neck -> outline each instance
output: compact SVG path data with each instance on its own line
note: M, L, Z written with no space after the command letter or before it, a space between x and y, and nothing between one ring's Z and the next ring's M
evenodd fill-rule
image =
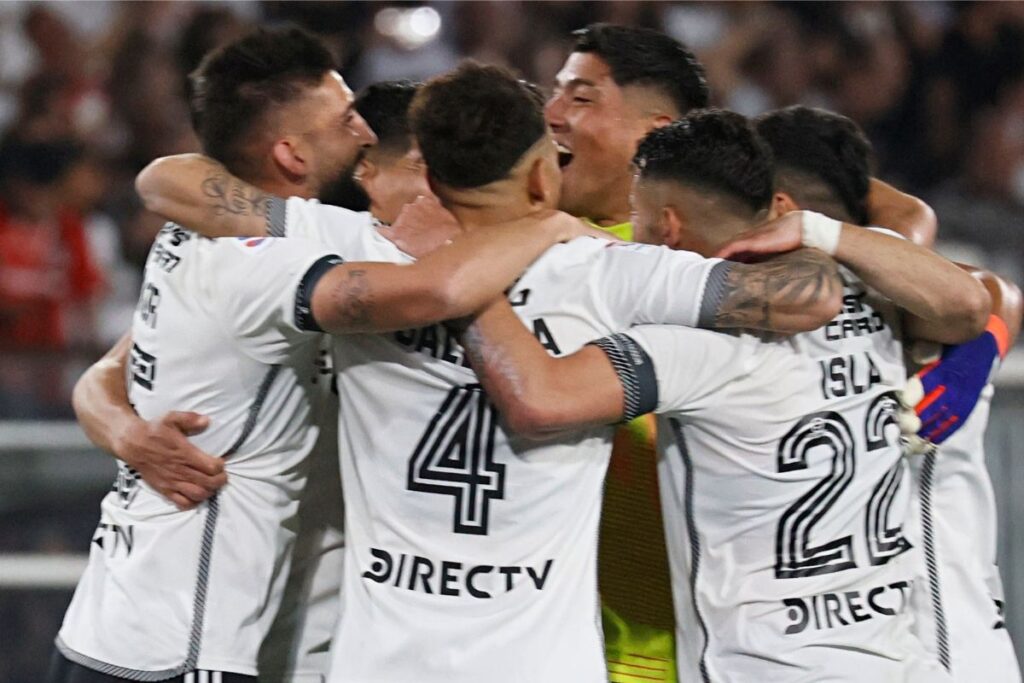
M310 185L308 178L292 180L277 173L264 173L250 177L240 176L242 180L256 187L264 192L285 198L295 196L306 199L315 198L319 195Z
M600 226L606 227L628 222L631 218L631 208L629 199L632 182L632 176L626 176L622 182L618 182L603 195L603 200L595 203L595 205L585 218L589 218L594 223Z
M767 212L760 212L752 217L738 217L734 215L720 215L702 220L701 225L705 227L701 232L704 239L704 247L700 250L702 256L710 257L717 253L727 244L739 235L763 223L767 217Z
M533 212L536 208L527 201L518 197L512 197L507 193L486 190L486 189L452 193L443 200L445 206L457 219L464 229L468 231L484 226L515 220Z

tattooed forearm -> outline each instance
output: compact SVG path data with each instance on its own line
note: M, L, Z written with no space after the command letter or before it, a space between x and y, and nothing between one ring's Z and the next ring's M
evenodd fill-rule
M373 297L366 270L360 269L353 269L348 272L345 277L332 293L332 306L339 326L346 329L361 328L369 326L372 320Z
M270 203L273 196L262 192L256 188L227 173L223 168L218 166L211 169L201 183L202 194L210 200L210 205L217 216L228 214L266 217L269 213Z
M778 318L786 314L798 314L808 308L833 299L841 293L842 286L836 263L823 253L807 249L799 249L757 264L735 264L727 274L725 281L725 292L714 318L714 326L720 328L744 328L766 330L779 330Z

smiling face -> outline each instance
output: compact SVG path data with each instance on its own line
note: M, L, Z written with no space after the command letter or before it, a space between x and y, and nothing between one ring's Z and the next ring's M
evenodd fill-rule
M626 221L629 213L629 194L632 174L631 163L638 141L650 128L650 121L638 108L630 104L628 96L634 88L622 88L614 82L609 66L594 53L572 53L557 76L555 91L545 107L545 117L557 142L570 150L573 158L563 169L562 198L560 208L572 214L600 221Z
M318 87L310 90L299 105L289 108L287 114L291 119L288 123L293 130L300 130L302 152L309 156L309 186L322 196L343 177L350 175L360 157L368 147L376 143L376 137L365 121L355 109L353 94L337 71L326 74Z

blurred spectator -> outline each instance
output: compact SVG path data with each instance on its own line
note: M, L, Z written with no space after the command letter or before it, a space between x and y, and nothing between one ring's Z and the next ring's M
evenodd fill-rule
M81 147L70 141L28 142L12 137L0 147L0 314L0 346L21 350L62 349L73 343L93 342L92 307L103 288L104 280L95 263L85 233L82 207L95 201L96 185L90 184Z

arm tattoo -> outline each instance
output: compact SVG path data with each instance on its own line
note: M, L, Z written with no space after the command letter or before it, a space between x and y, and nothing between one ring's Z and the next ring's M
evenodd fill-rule
M224 168L217 166L202 180L201 189L204 195L210 200L210 204L217 216L227 214L260 216L265 217L269 215L270 206L272 195L266 194L245 182L225 172Z
M333 291L332 300L333 306L337 313L339 324L346 328L365 327L371 323L372 319L373 298L369 281L366 276L366 269L353 269L347 273L345 278Z
M797 311L832 295L841 285L836 263L824 254L808 249L801 249L772 258L764 262L750 265L736 264L727 273L720 305L714 315L714 328L744 328L766 330L773 329L772 312Z

